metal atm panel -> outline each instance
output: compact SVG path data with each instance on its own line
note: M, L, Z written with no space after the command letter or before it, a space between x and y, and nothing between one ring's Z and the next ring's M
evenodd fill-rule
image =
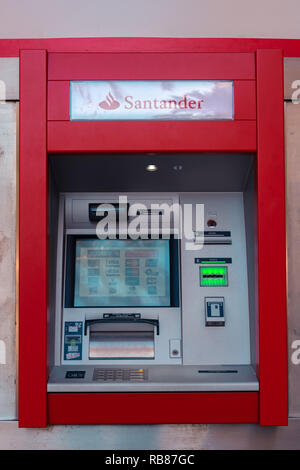
M100 295L95 297L95 286L99 279L106 293L110 290L109 284L105 287L105 272L120 275L122 268L127 269L126 259L133 259L128 251L124 259L121 250L128 250L132 244L136 258L139 248L159 246L160 242L148 240L140 243L118 240L112 242L98 241L95 235L95 225L89 217L89 207L103 201L107 204L116 204L119 194L107 193L66 193L61 195L58 253L61 253L57 278L58 292L56 315L56 363L51 372L48 387L49 391L199 391L258 390L258 382L250 361L250 339L246 247L243 198L242 192L228 193L146 193L129 194L127 211L134 202L147 203L141 219L143 229L147 230L151 211L151 203L177 203L177 213L170 218L173 229L171 239L178 227L179 240L174 241L175 251L169 240L170 298L169 302L142 304L137 296L133 303L125 296L122 301L124 305L118 305L121 299ZM192 239L188 238L183 228L185 215L184 206L204 205L203 232L198 233L196 225L192 226ZM109 247L109 252L117 252L118 263L110 263L111 253L107 258L106 251ZM150 268L143 261L139 265L143 271ZM85 276L83 285L78 284L79 275ZM165 226L160 222L155 227L159 232ZM92 284L86 283L90 276L95 278ZM176 288L179 295L174 303L174 292ZM94 300L89 304L89 289ZM135 283L129 283L126 289L130 290ZM69 287L73 273L73 290ZM82 262L83 271L74 272L80 267ZM114 294L115 284L110 292Z
M183 363L188 365L197 364L250 364L249 302L248 294L247 264L243 198L242 193L198 193L181 195L181 203L204 203L204 225L205 233L203 246L198 251L181 250L182 288ZM207 318L207 311L209 304L213 306L222 305L217 311L223 315ZM215 220L216 225L209 227L207 222ZM207 325L207 321L216 322L215 326ZM183 239L182 244L187 240Z
M95 233L96 225L89 217L89 205L97 203L114 204L118 202L119 194L109 193L68 193L61 195L61 204L60 211L63 236L59 235L59 241L62 247L60 251L62 255L58 265L63 268L64 275L59 272L57 277L59 282L63 279L63 290L58 283L57 289L58 297L57 301L56 336L61 338L61 343L56 341L55 349L56 365L70 363L65 353L65 330L64 325L75 321L81 323L84 331L82 338L82 357L69 356L74 364L88 364L90 360L95 364L104 362L112 365L116 364L117 357L121 364L135 364L144 360L150 361L156 364L181 364L182 360L181 347L181 321L179 301L178 292L169 293L169 305L164 297L157 297L159 305L134 305L126 304L126 297L123 306L114 305L114 298L105 299L105 305L97 306L97 302L92 302L90 306L84 305L86 298L84 293L82 298L76 294L75 299L68 300L67 284L68 258L72 257L78 259L78 254L73 249L73 256L68 253L69 240L72 236L75 240L89 240L92 236L97 241ZM157 204L170 205L178 201L178 195L164 194L135 193L128 195L129 210L132 204L142 204L147 208L141 218L142 223L141 230L148 230L149 212L151 204ZM147 249L147 244L164 243L170 245L169 249L177 252L169 275L179 283L179 264L178 253L179 247L177 242L158 240L141 240ZM160 217L155 217L155 229L160 230L164 228L161 224ZM141 317L125 326L121 319L129 320L133 317ZM170 217L171 226L175 225L176 216L171 212ZM86 327L84 326L98 320L101 324ZM160 325L156 328L149 328L149 323ZM112 343L119 352L112 353ZM95 266L87 266L87 270L96 270ZM118 250L118 240L112 242ZM146 272L155 268L148 266ZM103 249L103 243L99 241L99 245ZM72 269L76 269L74 261ZM154 290L149 284L148 289ZM126 239L120 242L126 244ZM163 288L158 286L158 292ZM121 347L121 337L124 343ZM109 324L103 326L104 321ZM129 216L129 222L133 217ZM101 273L105 274L102 268ZM111 331L110 335L106 331Z

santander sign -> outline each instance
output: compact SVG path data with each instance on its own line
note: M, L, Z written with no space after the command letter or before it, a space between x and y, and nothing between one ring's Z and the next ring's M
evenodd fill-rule
M124 109L127 110L136 109L134 110L145 109L201 109L201 106L205 99L200 99L196 100L190 99L185 95L183 99L179 100L173 99L168 100L162 99L155 99L139 100L141 99L134 100L133 96L127 95L124 99ZM120 102L116 100L113 96L111 92L106 96L106 100L99 102L99 107L106 110L114 110L120 107Z
M233 81L197 81L193 80L183 81L127 81L93 81L87 82L75 81L71 82L71 95L70 120L156 120L220 120L233 119Z
M99 107L105 110L114 110L120 107L120 103L114 98L111 92L110 91L106 97L106 99L100 102L99 103Z
M196 100L190 99L185 95L183 99L177 100L179 99L168 99L170 100L162 99L157 99L155 98L151 100L150 99L146 100L133 100L133 96L125 96L125 109L129 110L134 108L135 110L142 109L201 109L201 105L204 101L204 99L200 99Z

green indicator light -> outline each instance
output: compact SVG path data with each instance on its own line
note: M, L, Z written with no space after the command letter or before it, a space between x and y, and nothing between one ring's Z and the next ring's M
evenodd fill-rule
M200 269L200 285L203 286L228 286L228 269L226 266L222 267L202 267L202 266L198 269Z

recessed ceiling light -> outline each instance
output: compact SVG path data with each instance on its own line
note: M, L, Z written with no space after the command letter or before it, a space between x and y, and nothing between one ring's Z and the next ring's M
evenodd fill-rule
M152 172L157 171L158 167L154 164L150 164L146 166L146 170L150 172Z
M179 164L180 165L177 165L173 166L173 170L177 171L181 171L183 168L183 166Z

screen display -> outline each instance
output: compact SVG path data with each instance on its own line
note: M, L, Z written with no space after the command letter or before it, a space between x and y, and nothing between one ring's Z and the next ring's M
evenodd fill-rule
M129 239L123 240L102 240L95 238L77 238L76 243L75 283L74 294L74 307L100 307L105 306L109 307L162 306L170 306L170 241L165 239L153 240L133 240Z
M205 287L216 286L228 286L228 268L224 266L220 267L200 267L200 285Z

